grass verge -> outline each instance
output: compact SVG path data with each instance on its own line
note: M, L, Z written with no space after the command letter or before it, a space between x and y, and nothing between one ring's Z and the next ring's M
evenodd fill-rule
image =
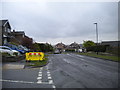
M98 55L95 53L79 53L80 55L84 55L94 57L99 58L106 59L114 61L118 61L116 62L120 61L120 57L116 56L104 55L98 54Z

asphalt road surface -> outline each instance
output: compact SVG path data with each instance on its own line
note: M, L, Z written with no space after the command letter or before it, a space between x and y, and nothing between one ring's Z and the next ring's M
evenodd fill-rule
M55 88L53 89L58 88L117 88L118 86L118 63L112 61L95 58L84 56L76 54L68 53L70 54L53 54L49 56L49 64L43 67L27 69L9 69L3 70L3 76L0 80L2 82L3 88Z

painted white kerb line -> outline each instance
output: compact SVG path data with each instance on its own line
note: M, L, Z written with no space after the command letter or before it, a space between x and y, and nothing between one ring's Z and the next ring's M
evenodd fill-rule
M42 72L43 68L44 67L40 68L40 70L38 74L37 81L38 79L37 83L39 84L43 83L42 80Z

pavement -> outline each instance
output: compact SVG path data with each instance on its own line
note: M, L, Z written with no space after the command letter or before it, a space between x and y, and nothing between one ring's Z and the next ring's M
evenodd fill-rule
M2 63L2 67L3 71L5 69L23 69L25 65L25 60L20 60L22 61L14 62L4 62Z
M34 68L24 69L3 69L2 74L2 79L0 79L1 83L2 81L3 88L54 88L52 89L61 88L117 88L118 86L118 73L119 75L118 66L118 62L115 62L101 59L95 58L90 57L76 54L70 53L66 54L53 54L49 55L49 64L43 67Z

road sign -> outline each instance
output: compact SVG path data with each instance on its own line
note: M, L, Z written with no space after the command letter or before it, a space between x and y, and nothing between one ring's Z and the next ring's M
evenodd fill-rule
M41 60L41 62L44 58L44 53L42 52L28 52L30 53L26 53L26 60L29 61Z

